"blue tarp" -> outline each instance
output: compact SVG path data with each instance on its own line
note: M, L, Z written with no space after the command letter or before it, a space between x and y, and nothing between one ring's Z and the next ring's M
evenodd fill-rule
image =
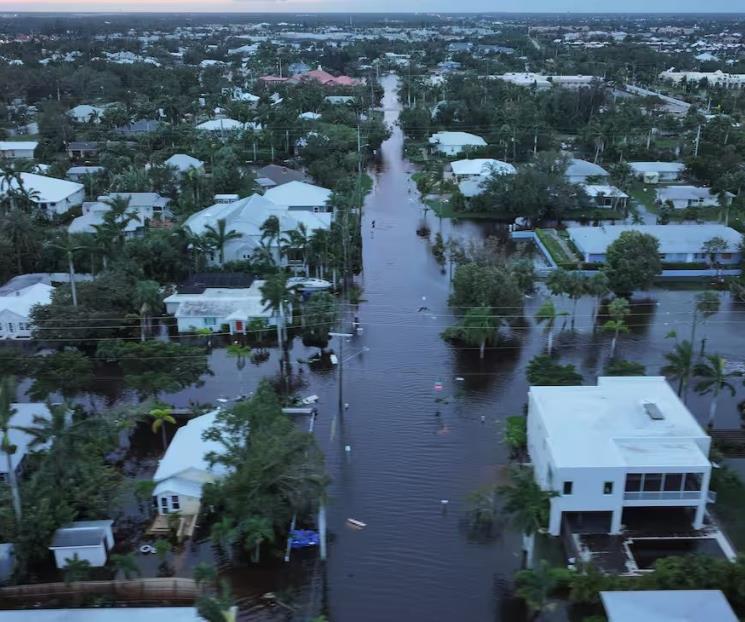
M317 532L310 530L292 530L290 533L291 548L295 549L300 548L304 548L318 545L320 540Z

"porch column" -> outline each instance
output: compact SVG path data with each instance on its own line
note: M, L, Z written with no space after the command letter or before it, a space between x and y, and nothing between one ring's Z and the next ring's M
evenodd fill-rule
M704 499L696 508L693 524L693 528L697 530L701 529L703 527L704 517L705 515L706 503Z
M612 512L610 534L612 535L616 535L621 533L621 522L622 520L623 508L619 508Z
M561 523L562 513L560 509L555 506L552 502L550 512L549 527L548 527L550 535L555 536L559 536L561 532Z

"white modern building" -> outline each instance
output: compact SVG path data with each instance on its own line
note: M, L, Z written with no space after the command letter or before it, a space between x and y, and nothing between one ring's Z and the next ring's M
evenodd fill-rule
M608 179L610 175L604 168L597 164L587 161L581 159L571 158L568 163L565 175L570 183L587 183L588 178Z
M10 455L10 467L16 475L20 476L23 471L26 457L32 450L44 449L45 445L31 447L34 437L23 430L35 427L39 419L51 420L51 414L46 404L42 403L12 403L11 408L12 414L8 431L8 439L11 445L16 447L16 452ZM7 483L9 479L8 463L5 457L0 463L0 485Z
M20 187L16 179L10 181L10 190L18 194L24 189L32 203L39 207L42 212L48 215L56 214L60 215L65 213L74 206L81 205L85 198L85 186L79 183L31 173L21 172L20 177L23 188ZM9 189L6 185L0 191L0 196L7 194Z
M712 259L704 250L705 243L715 238L720 238L727 243L727 248L714 257L715 262L722 265L740 264L741 259L740 244L743 236L733 229L723 225L713 224L689 225L610 225L599 227L568 227L567 232L582 256L584 263L604 263L608 246L618 239L624 231L637 231L654 236L659 242L659 250L662 261L669 263L707 263Z
M429 142L434 149L446 155L451 156L458 155L470 149L476 149L488 145L482 137L465 132L458 132L442 131L435 134L429 138Z
M67 565L68 561L76 557L82 561L87 561L91 567L101 567L106 565L108 554L114 546L114 539L112 530L113 520L94 520L92 521L76 521L56 530L49 550L53 552L57 568L62 569Z
M121 198L129 201L125 226L124 233L131 236L144 229L148 223L154 220L164 220L172 218L172 214L168 208L171 199L162 196L157 193L110 193L112 194L98 197L97 201L82 203L82 215L74 219L68 227L68 233L92 233L96 232L96 227L104 223L105 214L112 210L111 206L107 201L117 198Z
M645 183L650 184L654 184L662 182L674 182L679 180L685 169L685 165L681 162L629 162L628 164L634 175Z
M658 74L661 80L669 81L677 84L683 81L696 85L703 80L707 81L709 85L727 88L745 88L745 74L737 74L725 73L720 70L712 72L684 71L676 71L673 69L669 69Z
M33 328L30 316L32 308L37 305L46 305L51 303L54 287L45 283L39 282L15 289L4 288L0 296L0 339L31 339Z
M623 530L625 508L675 508L689 512L695 529L702 528L708 496L711 467L709 455L711 440L663 377L599 377L597 386L530 386L527 428L529 454L533 464L535 479L542 489L558 493L551 500L549 526L550 535L560 535L564 518L570 523L590 519L605 522L608 533L617 534Z
M198 514L201 502L203 484L214 482L226 473L225 467L219 464L211 467L205 456L209 453L222 453L225 448L219 441L205 440L202 435L214 425L219 409L203 415L192 419L186 425L179 428L159 463L153 479L156 485L153 495L153 500L160 514L178 513L189 516Z
M261 319L268 325L276 324L276 320L262 302L261 288L265 281L256 280L247 288L205 288L201 291L191 293L175 293L164 300L167 312L176 318L178 331L182 333L188 333L206 329L215 332L222 332L226 326L231 334L245 334L252 320Z
M0 141L0 160L20 160L25 159L32 160L34 157L34 153L39 143L35 141Z
M629 591L602 591L600 595L608 622L736 622L738 618L721 590L631 590Z
M690 207L719 207L719 196L707 187L701 187L686 185L673 186L657 188L656 199L659 204L664 204L671 203L675 209L684 209ZM728 204L734 198L733 194L726 192L723 197Z

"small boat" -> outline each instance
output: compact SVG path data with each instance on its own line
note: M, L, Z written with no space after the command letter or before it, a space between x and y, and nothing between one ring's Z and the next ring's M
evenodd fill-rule
M317 403L320 399L318 395L313 394L302 399L301 402L304 405L309 405Z
M361 521L351 518L347 518L347 523L351 526L360 529L364 528L368 525L367 524Z
M307 292L327 290L332 288L332 283L322 279L301 277L292 277L287 279L287 287L296 289Z

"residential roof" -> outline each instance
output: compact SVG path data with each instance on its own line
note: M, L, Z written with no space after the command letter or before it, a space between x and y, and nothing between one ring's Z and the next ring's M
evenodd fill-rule
M159 463L153 479L157 483L170 478L178 476L190 470L220 474L225 472L225 467L218 464L212 469L205 457L209 452L221 453L225 448L219 441L205 440L202 434L214 425L219 409L214 411L190 420L186 425L179 428Z
M307 176L301 171L295 170L287 167L274 164L270 164L259 169L256 174L258 178L266 178L272 180L276 185L280 185L288 183L292 181L305 181Z
M62 548L73 548L91 546L96 546L102 543L106 536L107 532L111 527L113 521L109 520L101 520L99 521L76 521L56 530L51 544L49 549Z
M136 134L154 132L162 125L160 121L147 119L142 119L130 123L126 125L115 128L116 132L124 134Z
M39 143L35 141L0 141L0 151L18 151L35 150Z
M599 165L580 159L573 158L569 160L566 172L567 177L582 177L601 176L606 177L610 175L604 168Z
M450 163L453 174L458 176L465 175L481 175L488 176L494 173L499 174L514 174L517 172L515 167L511 164L495 159L479 158L473 159L466 159L454 161Z
M737 622L738 618L721 590L661 590L635 591L604 591L600 593L609 622Z
M264 197L276 205L285 207L302 206L318 207L326 205L333 192L329 189L317 186L300 181L292 181L287 183L277 186L266 191Z
M15 470L29 451L29 445L32 441L34 437L17 428L28 428L36 426L34 418L51 419L51 414L45 403L14 403L12 406L13 414L10 420L11 426L8 431L9 440L10 444L17 447L16 452L10 456L11 466ZM7 467L7 463L4 459L0 465L0 471L5 472Z
M600 184L583 184L582 186L588 196L593 197L603 196L615 198L628 198L628 195L623 192L615 186Z
M17 291L22 290L32 285L39 283L43 283L49 285L57 283L69 283L70 279L69 273L65 272L59 273L27 273L13 277L0 287L0 296L7 296ZM75 272L75 282L84 282L93 280L93 276L89 274L79 273Z
M43 282L37 282L4 294L0 294L0 312L9 311L27 319L33 306L37 305L44 305L50 303L55 288Z
M75 150L96 151L100 147L99 143L92 141L72 141L67 143L67 150Z
M677 225L613 225L598 227L569 227L567 230L572 240L582 252L593 254L604 254L608 246L620 237L621 233L628 231L639 231L653 236L658 239L660 252L665 254L676 253L694 253L702 251L704 243L715 237L720 237L727 241L731 251L737 252L743 236L732 228L717 224Z
M131 607L101 608L97 607L87 609L83 608L71 609L29 609L0 611L0 622L151 622L156 618L169 622L199 622L203 620L195 607Z
M530 414L540 417L548 439L550 452L557 467L653 467L676 466L703 468L709 467L708 452L710 439L669 385L664 377L599 377L597 386L530 386L530 396L537 407ZM662 419L654 419L646 413L645 403L653 403L662 414Z
M22 172L20 175L24 188L28 191L37 191L39 196L32 200L39 203L57 203L62 201L77 193L85 187L82 184L75 182L30 173ZM18 184L14 178L10 183L11 188L18 189Z
M251 286L254 280L250 274L242 272L209 272L205 273L197 273L188 278L179 288L179 293L187 293L198 294L203 292L207 288L247 288Z
M467 146L484 146L488 143L481 137L467 132L457 132L444 131L438 132L429 138L430 144L438 144L444 146L462 147Z
M79 175L94 174L99 173L105 171L105 168L101 166L76 166L68 169L66 173L67 176L74 175Z
M197 125L195 129L203 131L231 131L244 129L244 124L236 120L228 118L223 118L219 119L211 119Z
M189 496L198 498L201 497L202 483L192 480L176 477L171 477L159 482L153 490L153 495L158 496L164 494L172 494Z
M125 199L129 198L129 208L158 207L165 207L170 203L171 199L154 192L113 192L108 195L98 197L99 201L109 198L121 198Z
M657 199L663 202L669 200L687 200L712 199L716 200L717 196L709 187L700 187L689 185L679 185L677 186L668 186L657 189ZM735 196L728 193L726 194L730 197Z
M679 173L685 170L685 164L681 162L646 162L641 161L637 162L629 162L628 165L636 174L648 173Z
M185 172L192 168L199 169L204 166L204 162L187 154L175 154L165 160L164 164L174 167L181 172Z

